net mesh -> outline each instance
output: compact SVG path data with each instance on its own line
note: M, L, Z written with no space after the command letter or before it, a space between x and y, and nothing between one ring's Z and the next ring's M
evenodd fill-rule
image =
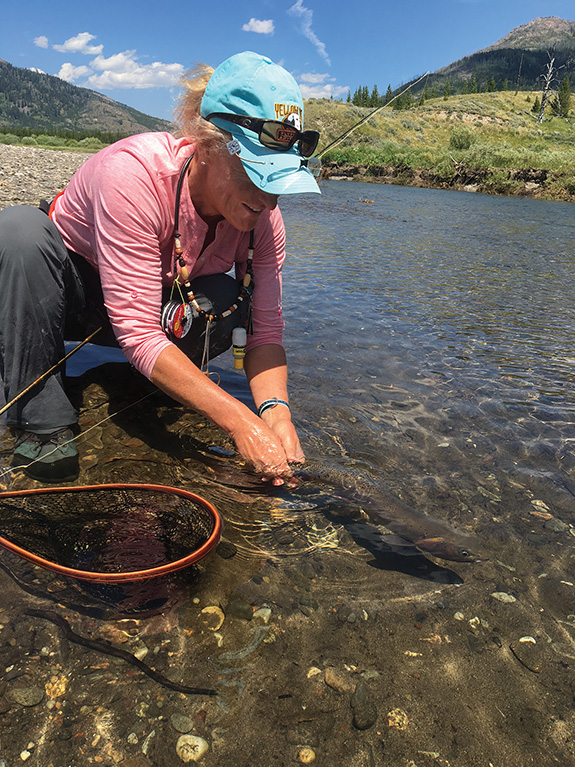
M216 509L199 496L172 488L140 485L103 485L91 487L54 488L0 494L0 544L49 569L89 580L118 580L151 577L185 567L206 555L219 540L220 520Z

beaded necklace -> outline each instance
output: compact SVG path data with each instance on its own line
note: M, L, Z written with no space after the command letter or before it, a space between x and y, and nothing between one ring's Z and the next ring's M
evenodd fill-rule
M240 292L235 302L224 311L218 314L213 314L202 309L195 298L190 282L189 273L183 257L183 249L181 245L181 235L179 231L179 214L182 186L189 166L193 158L193 153L185 162L180 173L176 193L174 221L174 231L173 235L175 255L174 262L174 274L177 274L173 285L183 286L187 295L188 302L197 314L210 322L220 320L230 315L239 308L244 300L250 300L254 289L253 272L254 230L250 230L247 265Z

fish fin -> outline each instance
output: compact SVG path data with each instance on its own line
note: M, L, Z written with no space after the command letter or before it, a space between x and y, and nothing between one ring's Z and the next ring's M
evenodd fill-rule
M417 544L395 533L381 533L381 541L391 546L402 547L409 547L413 548L417 546Z

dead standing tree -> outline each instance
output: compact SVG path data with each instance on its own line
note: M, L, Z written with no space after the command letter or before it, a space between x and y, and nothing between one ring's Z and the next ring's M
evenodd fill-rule
M542 123L546 106L550 96L551 95L556 92L555 86L558 81L558 72L565 67L565 63L559 67L555 67L555 54L553 50L548 51L548 58L549 60L544 71L540 77L543 82L543 86L540 109L537 119L537 123Z

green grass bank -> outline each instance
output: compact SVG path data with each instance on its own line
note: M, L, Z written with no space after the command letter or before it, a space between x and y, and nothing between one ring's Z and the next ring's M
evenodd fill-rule
M407 110L394 111L392 107L385 107L322 157L327 177L342 177L358 180L473 191L496 194L575 202L575 122L572 110L566 119L547 115L541 124L531 109L540 93L520 91L470 94L436 98ZM306 127L321 131L320 150L374 110L325 99L310 99L306 104Z

